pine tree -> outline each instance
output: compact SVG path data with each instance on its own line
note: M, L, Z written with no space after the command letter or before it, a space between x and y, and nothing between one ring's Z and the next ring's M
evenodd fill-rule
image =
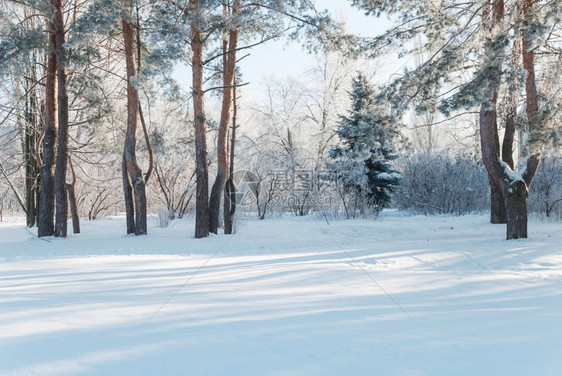
M353 80L350 94L351 108L347 116L341 116L337 133L341 141L341 145L334 147L331 152L331 157L339 161L339 175L340 182L348 191L358 193L366 197L368 205L374 206L377 212L381 210L390 202L391 194L399 183L400 175L392 166L392 161L397 158L397 146L400 134L397 129L397 122L384 107L374 102L375 90L364 75L359 74Z
M405 110L412 107L419 113L439 111L446 116L461 116L459 110L475 111L478 107L482 157L489 176L492 191L491 222L507 222L506 238L527 238L527 193L540 160L539 149L534 141L526 144L527 164L520 163L523 168L517 169L513 162L513 150L516 116L519 108L525 108L526 125L530 141L536 140L537 131L544 129L544 110L539 107L536 69L540 67L540 57L550 53L560 18L562 4L560 0L541 2L534 0L487 0L472 2L453 0L444 2L408 0L353 0L352 4L375 16L385 15L397 21L394 26L376 38L357 40L348 37L348 43L358 51L367 51L373 56L391 50L401 56L417 52L421 49L434 52L427 61L414 69L407 69L391 81L384 90L385 96L396 107ZM505 135L501 143L497 126L506 125ZM502 102L512 102L503 114L497 110ZM412 46L415 39L424 41L421 48ZM525 98L525 107L518 102L518 98Z

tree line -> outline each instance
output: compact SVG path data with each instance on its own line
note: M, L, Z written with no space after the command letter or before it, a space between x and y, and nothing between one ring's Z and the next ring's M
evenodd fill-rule
M38 236L66 236L69 209L74 232L80 232L78 208L82 203L76 193L76 167L89 176L97 167L100 181L109 169L121 172L122 198L126 214L126 233L147 234L147 187L153 183L161 189L167 209L182 216L193 201L188 188L176 192L173 169L163 161L170 150L165 127L151 126L153 116L163 125L168 117L185 126L186 142L193 145L192 156L180 155L194 190L195 238L206 237L224 225L225 233L232 233L238 197L234 180L235 162L242 155L249 165L241 167L257 172L256 204L262 218L279 181L263 178L280 159L294 175L305 166L319 176L314 190L329 183L339 197L348 216L354 216L362 201L376 212L388 204L403 178L392 163L400 153L410 153L402 132L408 113L413 112L423 128L431 131L441 117L449 119L476 114L481 160L487 171L490 189L490 222L507 224L507 239L527 237L527 205L530 187L545 151L556 148L560 118L560 92L548 77L556 77L560 67L560 27L561 1L515 0L448 1L444 2L404 0L349 1L371 17L389 17L396 24L375 38L351 35L325 11L318 11L310 1L176 0L154 1L130 0L94 0L83 2L52 0L8 1L0 7L0 69L3 81L2 123L16 125L22 139L22 164L25 170L24 197L20 197L9 176L18 167L1 160L1 171L26 214L28 227L37 224ZM272 105L254 109L254 113L275 131L249 136L238 132L239 87L246 85L238 62L251 47L285 35L300 42L312 53L329 56L333 50L344 61L380 59L391 54L400 57L418 56L416 64L406 64L402 72L375 88L363 74L355 75L354 70L339 75L350 87L346 110L336 110L327 91L319 97L310 92L292 98L279 87L269 91ZM290 129L291 101L305 103L309 113L303 117L319 129L312 138L315 155L311 163L304 163L295 146L295 131ZM95 217L111 193L104 189L94 192L88 217ZM178 64L189 67L191 88L182 87L171 76ZM123 139L119 158L107 158L108 137ZM334 96L346 96L343 84L328 80L325 70L323 80ZM309 194L293 193L295 210L304 214ZM174 110L152 104L159 95L173 98L177 106ZM210 119L206 106L212 96L220 104L217 119ZM99 131L112 122L123 121L124 130ZM331 169L340 172L337 181L321 173ZM263 149L278 143L275 153L263 153ZM282 104L286 115L273 108L273 103Z

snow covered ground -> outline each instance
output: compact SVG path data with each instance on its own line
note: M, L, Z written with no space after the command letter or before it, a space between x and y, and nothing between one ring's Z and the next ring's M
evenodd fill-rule
M530 221L530 240L504 241L505 226L489 224L486 216L444 217L403 217L388 213L377 220L325 221L309 217L246 222L236 235L194 240L192 221L174 221L169 228L150 227L148 237L124 236L124 220L118 218L82 223L83 234L65 239L36 239L16 220L0 223L0 375L449 375L560 375L562 371L562 224Z

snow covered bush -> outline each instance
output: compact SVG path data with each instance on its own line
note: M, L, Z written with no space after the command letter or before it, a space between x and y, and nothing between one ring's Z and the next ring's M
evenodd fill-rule
M558 219L562 218L562 160L554 156L546 156L542 158L541 163L531 186L529 194L529 212L540 217L554 218Z
M158 227L161 228L168 228L172 219L173 215L168 209L169 208L162 208L162 209L158 211L158 219L157 217L158 223Z
M453 214L460 215L477 212L481 212L487 209L489 205L489 186L486 172L481 163L472 155L459 154L451 156L445 153L440 154L417 154L401 162L402 178L401 183L394 197L394 203L398 208L422 214Z

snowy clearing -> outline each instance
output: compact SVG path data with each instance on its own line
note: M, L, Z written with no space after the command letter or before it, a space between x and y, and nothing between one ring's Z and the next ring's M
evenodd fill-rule
M530 240L504 241L505 226L489 224L486 216L443 217L402 217L387 213L377 220L321 221L309 217L246 222L236 236L215 236L195 241L192 221L173 221L170 228L160 229L151 221L148 237L123 236L124 220L118 218L83 223L83 235L45 241L32 237L19 221L0 222L0 375L467 375L560 375L562 358L562 224L532 220L529 227Z

